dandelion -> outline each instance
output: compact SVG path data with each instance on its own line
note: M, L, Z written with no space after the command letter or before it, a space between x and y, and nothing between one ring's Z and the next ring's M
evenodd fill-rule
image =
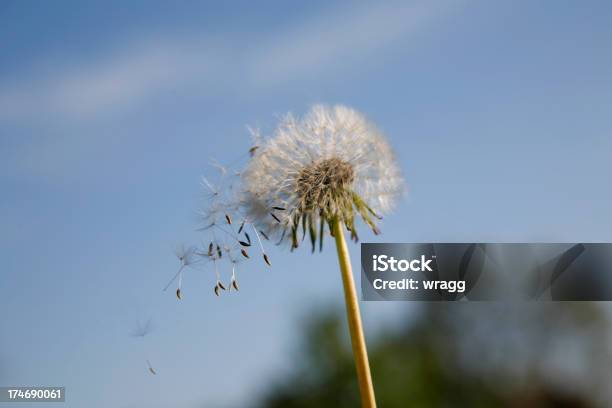
M376 406L356 292L343 229L347 228L353 241L358 241L356 221L359 217L376 234L381 233L376 222L391 209L403 190L404 182L391 148L380 131L357 112L344 106L327 107L315 106L302 120L288 115L281 121L273 137L259 145L242 174L243 195L241 203L247 218L267 234L280 236L280 241L289 240L292 250L297 248L305 237L309 237L313 252L317 243L322 251L326 227L335 239L343 283L349 326L363 406L371 407ZM269 265L269 260L264 251L264 259Z
M196 257L212 262L216 280L213 289L215 295L239 290L236 274L238 260L255 259L248 252L259 250L265 264L271 268L272 264L262 240L273 239L279 243L288 242L293 252L308 237L312 252L322 251L325 235L331 235L335 241L342 279L350 333L363 407L375 407L375 400L358 302L344 232L345 227L355 243L359 238L357 227L360 219L374 234L379 234L378 221L391 210L404 189L404 182L392 150L382 133L359 113L344 106L316 106L301 119L288 115L281 121L272 137L264 139L258 131L249 129L253 137L253 143L245 154L248 161L242 170L234 170L234 164L227 166L213 164L220 172L219 180L214 183L202 177L207 203L200 215L205 225L199 230L208 235L201 250L185 249L177 254L182 266L166 288L178 277L177 298L181 297L180 289L183 268L195 262ZM227 261L231 266L231 276L227 286L221 281L221 267Z
M244 191L242 204L249 218L260 225L266 233L286 233L285 237L291 237L291 244L294 249L299 245L298 235L309 235L311 242L320 241L335 220L346 226L354 239L358 237L355 223L357 218L361 218L375 234L380 232L376 224L381 215L391 210L397 198L403 192L404 184L392 150L379 130L356 111L342 106L332 107L316 106L301 120L288 115L281 121L274 136L260 147L242 174L242 184Z

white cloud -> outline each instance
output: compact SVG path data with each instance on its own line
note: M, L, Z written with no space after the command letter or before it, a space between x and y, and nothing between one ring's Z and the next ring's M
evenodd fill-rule
M346 66L346 61L366 60L373 54L397 43L406 41L411 33L424 28L436 18L446 13L459 4L458 2L439 1L435 2L386 2L362 4L357 7L345 5L334 10L332 14L323 15L313 20L304 22L254 51L252 61L254 78L258 81L276 81Z
M274 32L262 40L237 38L232 42L203 43L193 41L194 36L163 41L156 38L145 41L131 41L130 45L115 52L84 63L61 65L51 72L28 75L13 83L0 83L0 119L29 120L47 115L70 121L84 119L121 111L137 105L162 92L195 83L199 86L208 84L213 85L231 76L231 81L244 81L244 85L267 85L322 72L334 72L348 59L355 61L368 59L372 53L406 39L413 32L427 26L435 17L446 13L459 3L441 2L386 3L381 5L372 3L356 6L344 5L310 20L299 23L283 32ZM248 44L234 49L229 44Z
M60 115L68 119L78 119L89 118L93 115L114 112L143 101L148 97L162 91L174 88L193 80L196 75L201 75L213 70L214 59L206 59L202 53L198 52L199 47L184 47L178 43L163 43L150 40L146 42L134 42L129 46L113 53L85 63L66 64L52 71L23 78L15 84L0 85L0 117L8 118L29 119L33 116L43 115Z

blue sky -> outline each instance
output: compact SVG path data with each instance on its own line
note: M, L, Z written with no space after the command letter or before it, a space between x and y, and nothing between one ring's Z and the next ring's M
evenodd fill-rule
M183 302L160 290L176 269L175 245L197 241L195 213L201 200L199 176L210 173L210 159L227 162L251 147L247 124L271 132L279 115L291 111L300 115L315 103L345 103L363 112L390 137L408 182L408 194L394 215L387 217L381 237L364 236L365 241L611 241L612 235L610 176L612 168L612 24L612 5L608 2L463 1L354 3L305 2L301 4L237 2L224 5L202 2L12 2L0 4L0 237L1 256L0 309L5 310L0 337L0 384L65 384L70 407L193 407L203 403L226 405L244 403L297 361L295 349L304 316L315 306L341 302L340 280L331 246L321 255L272 249L273 269L245 265L239 296L213 297L211 270L186 275ZM376 325L402 315L414 304L362 304L369 337L376 335ZM129 337L138 320L152 318L156 329L142 340ZM147 357L159 372L155 377L146 372ZM359 249L355 245L352 259L358 261Z

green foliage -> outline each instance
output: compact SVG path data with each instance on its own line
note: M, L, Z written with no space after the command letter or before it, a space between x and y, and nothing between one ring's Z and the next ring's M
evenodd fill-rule
M610 363L610 358L598 358L590 348L594 342L604 347L607 341L607 321L596 306L584 304L549 305L541 304L523 307L491 306L483 304L424 304L415 319L410 318L370 339L369 353L378 406L385 408L426 407L592 407L597 396L576 388L553 386L546 373L540 370L539 361L528 357L526 365L518 375L513 374L512 365L520 366L519 358L511 353L516 342L531 345L533 355L547 356L550 346L557 341L580 342L586 332L590 334L584 358L591 358L605 369ZM339 311L319 313L307 324L301 347L301 362L290 375L271 387L261 402L260 407L276 408L359 407L359 394L346 325ZM491 362L499 358L504 364L498 367ZM487 333L487 329L497 331Z

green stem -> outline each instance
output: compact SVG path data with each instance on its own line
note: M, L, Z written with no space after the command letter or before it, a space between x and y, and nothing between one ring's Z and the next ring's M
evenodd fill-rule
M357 374L363 408L375 408L376 404L373 386L368 359L366 346L361 319L356 291L353 277L348 248L345 239L341 221L333 220L333 233L336 243L338 257L343 283L346 308L353 353Z

